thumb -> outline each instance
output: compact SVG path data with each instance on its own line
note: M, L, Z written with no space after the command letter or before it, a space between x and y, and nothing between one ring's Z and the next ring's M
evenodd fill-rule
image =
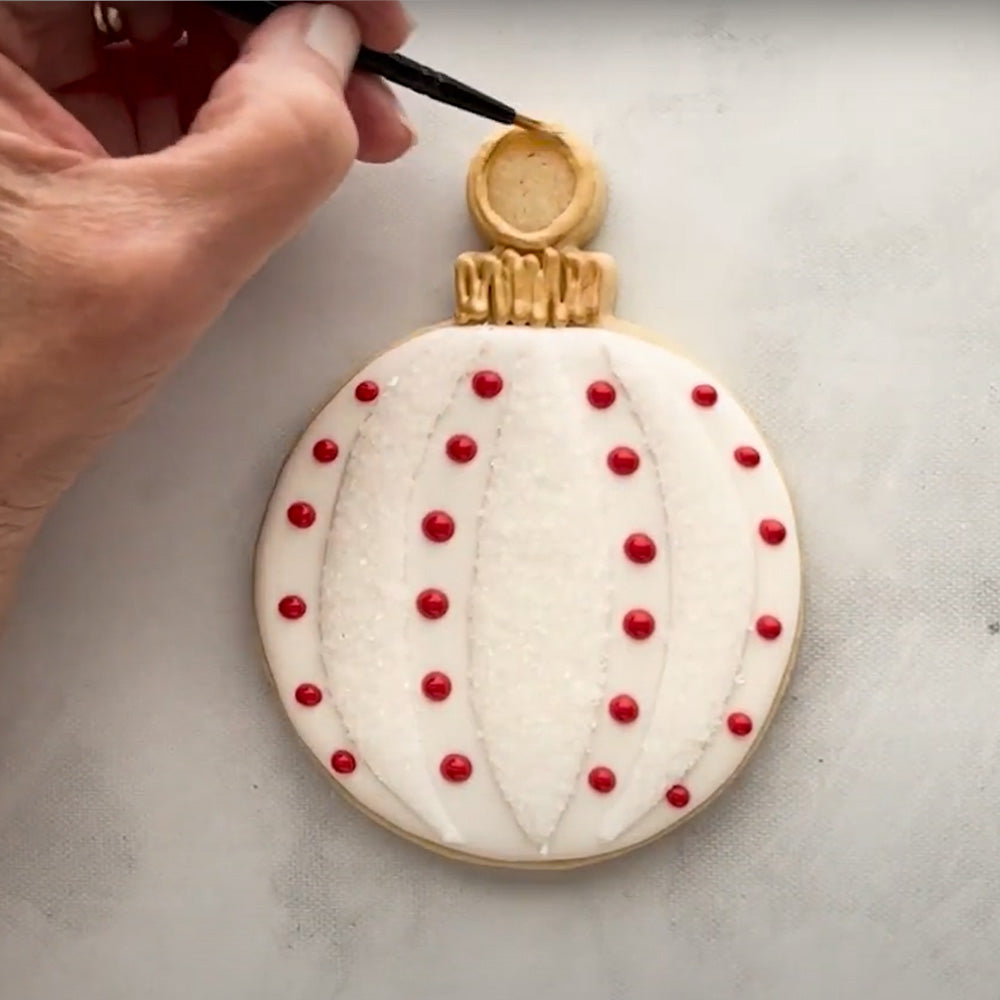
M295 4L277 11L245 40L239 58L219 77L186 136L175 145L152 156L138 158L137 168L152 170L159 190L196 217L191 220L197 234L223 250L237 270L253 271L279 245L296 233L311 214L339 185L355 160L358 148L358 132L343 96L359 47L359 29L353 17L341 7L328 4Z

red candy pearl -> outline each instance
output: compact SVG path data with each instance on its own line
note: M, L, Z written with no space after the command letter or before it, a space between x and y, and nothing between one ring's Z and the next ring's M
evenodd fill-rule
M426 538L433 542L442 543L451 539L454 534L455 526L453 518L444 511L430 511L422 520L422 531Z
M639 706L636 700L628 694L619 694L611 699L608 706L609 714L615 721L625 724L633 722L639 717Z
M732 712L727 719L727 725L729 730L733 735L741 737L749 735L753 729L753 722L750 716L742 712Z
M653 561L657 552L657 548L653 540L647 535L643 533L634 533L627 537L623 547L625 555L630 561L640 564L647 564Z
M607 457L607 463L612 472L618 475L630 475L638 469L640 462L639 456L632 448L625 446L619 446L610 451Z
M737 463L744 467L751 468L756 467L760 462L760 454L758 450L750 446L740 446L735 449L733 454Z
M313 684L309 683L303 683L298 686L295 692L295 698L298 703L306 707L314 707L322 701L323 696L320 688Z
M434 671L427 674L423 679L421 685L422 692L427 699L436 702L442 702L448 698L452 689L452 683L450 679L444 672Z
M440 772L447 781L458 783L466 781L471 777L473 769L471 762L468 757L460 754L448 754L442 760L440 766Z
M627 635L636 640L644 640L649 638L655 630L655 619L648 611L641 609L633 609L626 613L623 619L623 628Z
M667 802L672 806L679 809L687 806L690 801L690 793L685 786L678 784L668 789L665 796Z
M333 462L339 456L339 447L336 442L327 438L319 440L314 444L312 452L315 460L324 464Z
M702 384L694 387L691 394L692 400L698 405L704 407L711 407L718 401L718 392L713 386L706 384Z
M355 756L350 752L346 750L337 750L331 755L330 765L333 771L338 774L346 775L354 772L357 766L357 762Z
M485 370L476 373L472 378L472 389L480 397L486 399L494 398L502 391L504 383L502 377L495 371Z
M359 383L355 389L355 397L360 402L368 403L373 401L379 396L379 385L375 382L370 380L366 380Z
M785 526L781 521L774 519L765 519L760 522L759 529L759 533L764 542L770 545L777 545L785 540L787 532Z
M316 519L316 511L311 505L303 501L299 501L290 505L287 511L287 518L290 523L297 528L304 529L313 525Z
M588 782L591 788L597 792L603 794L609 793L615 788L617 781L615 773L609 767L597 766L592 769L588 775Z
M773 640L779 637L782 632L782 624L779 619L771 615L762 615L757 619L756 626L756 630L759 636L768 640Z
M418 595L416 602L417 609L422 616L431 620L441 619L447 613L449 606L449 600L443 591L431 588L423 591Z
M294 595L287 595L280 600L278 604L278 610L281 616L290 620L294 620L303 617L307 609L305 601L301 597Z
M458 434L451 437L446 444L446 452L449 458L458 463L467 463L477 455L478 447L474 439L467 435Z
M587 399L591 406L597 409L607 409L616 401L616 391L613 385L606 381L596 381L591 383L587 390Z

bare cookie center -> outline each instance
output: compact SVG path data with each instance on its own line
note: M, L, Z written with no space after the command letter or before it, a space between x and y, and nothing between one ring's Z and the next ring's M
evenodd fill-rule
M573 199L577 182L576 175L566 155L565 145L556 137L545 133L513 131L499 143L491 155L486 172L488 201L493 211L513 228L524 233L538 232L548 226L565 211Z

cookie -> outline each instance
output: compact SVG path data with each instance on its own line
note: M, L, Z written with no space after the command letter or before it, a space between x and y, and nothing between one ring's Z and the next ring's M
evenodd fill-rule
M610 258L578 249L601 222L605 189L592 156L569 136L511 130L490 141L471 164L468 195L477 224L496 249L456 261L456 320L416 335L371 361L320 413L287 459L265 517L256 558L256 606L263 646L279 697L296 731L344 792L372 817L408 838L463 860L514 866L572 866L618 855L674 828L726 786L758 743L780 698L794 655L801 610L801 566L794 511L773 455L737 401L716 378L662 343L613 319L614 272Z

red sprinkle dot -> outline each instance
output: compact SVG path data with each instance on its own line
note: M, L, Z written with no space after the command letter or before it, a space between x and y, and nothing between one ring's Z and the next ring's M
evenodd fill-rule
M417 609L422 616L428 619L435 620L442 618L447 612L449 607L449 600L443 591L431 588L423 591L418 595L416 602Z
M672 806L679 809L687 806L690 801L690 794L687 788L683 785L677 784L668 789L665 796L667 802Z
M423 517L422 526L423 533L431 542L442 543L451 539L454 534L455 526L453 518L444 511L431 511Z
M751 446L740 446L735 449L733 454L736 462L742 466L749 468L756 467L760 462L760 455L759 451Z
M741 737L749 735L753 729L753 722L750 716L742 712L732 712L727 719L727 724L728 728L733 735Z
M779 619L771 615L762 615L757 619L756 628L758 635L765 639L770 640L778 638L782 632L782 624Z
M330 764L333 771L338 774L349 774L354 772L357 766L357 762L355 756L350 752L346 750L336 750L331 757Z
M691 394L692 400L698 405L704 407L711 407L718 401L718 392L712 385L706 384L702 384L694 387Z
M764 542L770 545L777 545L784 541L787 533L784 525L781 521L774 519L765 519L760 522L759 529L760 536Z
M486 399L494 398L502 391L504 383L502 378L496 371L486 370L476 373L472 378L472 389L480 397Z
M299 501L290 505L287 511L287 518L292 525L298 528L304 529L314 525L316 518L316 511L311 505L303 501Z
M302 618L306 612L307 607L305 602L301 597L294 595L287 595L280 600L278 604L278 610L281 616L287 619L293 620Z
M638 640L648 639L653 633L655 629L655 619L648 611L641 609L634 609L627 612L623 619L623 630L632 638Z
M476 456L478 449L476 441L468 435L458 434L451 437L446 444L446 452L449 458L458 463L466 463L470 461Z
M442 760L440 766L440 772L447 781L459 783L467 780L471 777L473 769L471 761L466 756L459 754L448 754Z
M323 696L320 688L313 684L309 683L303 683L298 686L295 692L295 698L298 703L306 707L314 707L322 701Z
M626 557L634 563L647 564L653 561L657 553L657 548L654 541L647 535L643 533L635 533L628 536L623 546Z
M313 447L313 455L316 461L326 464L335 461L339 454L339 447L336 442L331 439L326 438L317 441Z
M628 446L619 446L611 450L607 457L607 463L612 472L618 475L631 475L638 469L640 462L637 452Z
M639 717L639 706L636 700L628 694L619 694L611 699L608 706L609 713L615 721L625 724L633 722Z
M452 690L452 683L447 674L439 671L433 671L424 676L421 685L422 691L426 698L435 702L442 702L448 698Z
M587 398L591 406L597 409L607 409L616 401L616 391L613 385L606 381L596 381L591 383L587 390Z
M591 788L597 792L603 794L609 793L615 788L617 781L615 773L609 768L604 766L596 766L588 773L588 782Z
M370 380L366 380L359 383L355 389L355 397L360 402L368 403L373 401L379 396L379 385L375 382Z

